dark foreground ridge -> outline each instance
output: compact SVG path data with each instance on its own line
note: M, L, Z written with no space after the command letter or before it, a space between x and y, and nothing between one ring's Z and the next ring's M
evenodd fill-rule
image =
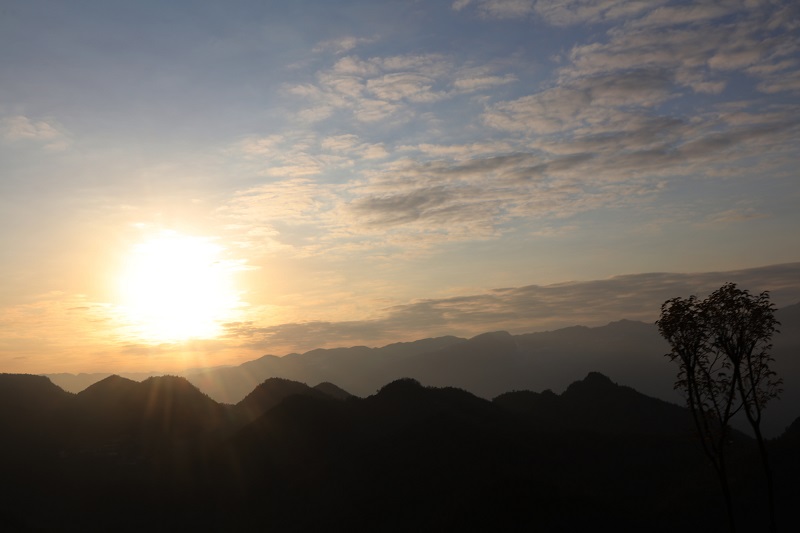
M313 387L284 379L267 379L235 406L216 403L181 376L152 377L140 383L114 375L77 394L67 393L41 376L0 374L0 475L2 479L2 530L152 531L156 530L281 531L444 531L462 529L552 531L608 530L631 531L716 531L724 528L724 513L713 474L692 434L690 418L685 408L643 395L594 372L561 393L520 391L505 393L490 401L456 388L431 388L407 378L390 382L369 398L356 398L329 382ZM749 437L735 432L730 454L737 469L734 491L742 530L761 531L764 504L754 446ZM791 490L800 473L798 447L800 420L770 444L777 481L780 528L793 531Z

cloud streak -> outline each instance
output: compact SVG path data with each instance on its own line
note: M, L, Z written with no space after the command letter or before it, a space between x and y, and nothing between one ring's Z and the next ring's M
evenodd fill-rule
M244 347L278 355L290 352L301 352L320 347L334 347L365 344L374 346L432 336L448 335L469 336L500 329L518 333L549 330L576 325L595 326L622 319L641 320L652 324L658 317L660 306L666 300L677 296L706 295L730 281L754 293L769 289L773 303L780 307L800 302L800 262L737 271L693 273L652 273L617 276L608 279L496 289L477 294L438 299L426 299L384 309L381 315L373 318L341 322L320 321L260 327L251 323L236 323L227 325L228 338Z

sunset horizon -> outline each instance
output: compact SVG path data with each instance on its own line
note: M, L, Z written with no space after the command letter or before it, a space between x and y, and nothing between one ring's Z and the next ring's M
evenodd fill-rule
M800 474L800 11L798 0L80 0L0 0L0 484L3 531L162 531L381 532L514 531L791 531Z
M789 1L701 3L661 0L646 3L531 0L459 0L451 2L300 2L285 6L252 2L87 2L79 6L46 0L3 4L0 21L0 238L0 373L165 372L243 363L267 354L280 356L320 348L384 345L446 335L469 337L489 331L532 332L628 319L654 323L663 300L679 296L706 295L728 281L755 293L767 290L778 308L800 302L800 160L800 45L797 7Z
M640 321L652 325L658 316L660 304L671 297L705 296L725 283L735 283L754 294L766 291L777 309L800 303L800 263L789 263L735 271L699 273L646 273L615 276L604 280L571 281L546 285L498 288L483 292L438 299L421 299L378 311L375 316L349 321L314 321L280 324L262 329L264 341L250 344L238 344L237 337L250 337L251 323L220 321L211 325L203 320L191 322L196 327L210 327L208 334L192 329L183 339L169 331L169 325L185 328L185 320L169 320L155 313L157 329L127 314L124 303L108 312L118 323L107 328L120 339L134 340L118 349L122 352L135 353L134 363L117 362L104 366L112 352L101 352L89 358L74 357L66 362L50 362L44 366L27 366L42 364L21 356L6 366L5 372L44 374L166 374L213 367L238 365L267 355L280 357L314 350L365 346L371 348L448 336L467 338L494 331L507 331L513 335L560 330L574 326L599 327L622 320ZM109 343L91 343L91 329L78 349L108 350ZM84 303L72 308L72 312L96 310ZM63 349L52 356L72 355L70 349ZM215 352L225 354L218 359L208 356Z

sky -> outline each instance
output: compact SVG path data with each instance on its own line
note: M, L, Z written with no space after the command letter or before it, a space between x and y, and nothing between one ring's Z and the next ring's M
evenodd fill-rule
M441 335L470 336L495 329L520 333L628 319L654 321L665 298L709 293L729 280L755 292L769 290L777 306L800 302L800 8L790 0L648 1L601 0L309 1L0 1L0 372L168 371L200 366L238 364L265 354L281 355L322 347L384 344Z

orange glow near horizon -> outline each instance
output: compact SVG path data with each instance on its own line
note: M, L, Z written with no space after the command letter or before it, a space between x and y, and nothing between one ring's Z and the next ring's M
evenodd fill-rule
M118 286L123 314L141 341L153 343L177 342L193 339L205 339L217 337L222 331L221 324L232 319L241 303L233 279L234 268L220 257L224 249L206 238L182 235L169 231L164 231L132 248L118 280Z

